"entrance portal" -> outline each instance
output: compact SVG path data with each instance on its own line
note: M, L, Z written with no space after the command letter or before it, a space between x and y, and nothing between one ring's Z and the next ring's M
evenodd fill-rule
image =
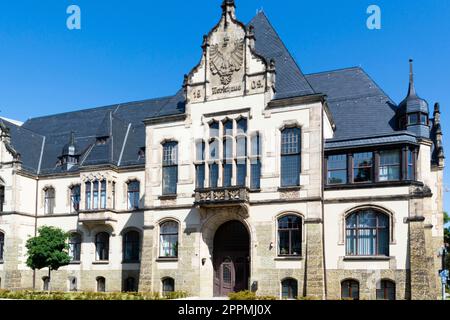
M214 273L214 296L226 296L231 292L237 292L249 289L250 263L250 239L249 234L245 226L240 221L229 221L221 226L217 231L214 238L214 249L213 253Z

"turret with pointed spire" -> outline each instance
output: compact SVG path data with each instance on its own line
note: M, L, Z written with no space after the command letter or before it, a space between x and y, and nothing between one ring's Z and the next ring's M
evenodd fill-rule
M405 129L415 134L419 137L426 138L430 138L429 115L429 107L427 101L419 97L417 94L415 86L414 79L413 61L411 58L409 61L410 66L409 81L409 86L407 95L405 99L401 102L399 106L399 110L401 122L402 129Z

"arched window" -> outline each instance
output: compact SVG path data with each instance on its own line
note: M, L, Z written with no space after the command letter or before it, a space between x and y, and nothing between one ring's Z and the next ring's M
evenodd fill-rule
M301 254L302 225L302 221L300 217L295 215L288 215L282 217L278 219L278 239L279 255L284 256L300 256Z
M281 282L282 287L282 299L297 299L298 295L298 284L297 280L293 279L286 279Z
M160 227L160 257L174 258L178 257L178 223L174 221L169 221L164 223Z
M75 277L69 277L69 291L76 292L78 290L77 287L77 278Z
M74 213L79 211L80 207L81 192L81 188L80 185L74 185L76 186L72 186L70 190L71 208L71 213Z
M109 259L109 234L105 232L102 232L97 234L95 239L96 251L96 260L99 261L108 261Z
M104 277L99 277L96 279L97 285L97 292L106 292L106 281Z
M389 218L386 214L378 212L374 210L369 209L355 212L346 218L346 255L351 256L389 256Z
M45 214L52 214L54 213L55 201L55 189L51 187L44 190L44 204Z
M4 255L4 251L5 237L4 233L0 232L0 261L3 261Z
M42 286L43 290L44 291L49 291L50 285L50 278L47 276L46 276L42 278L43 288Z
M69 256L71 257L71 261L76 261L76 262L80 261L81 253L81 244L82 242L81 235L77 233L72 233L69 238Z
M127 277L124 284L124 291L127 292L137 292L136 283L135 278L131 277Z
M135 231L129 231L123 235L123 258L124 262L135 262L139 261L140 245L140 237L139 232Z
M377 300L396 300L396 287L395 282L394 282L390 280L381 280L378 285L377 290Z
M128 183L128 209L131 210L137 209L139 208L140 196L140 182L138 181L132 181Z
M165 296L175 291L175 282L173 278L166 278L162 280L162 292L163 296Z
M177 195L178 171L178 143L173 141L174 142L168 142L163 145L162 173L162 177L163 179L162 183L163 187L163 195Z
M355 280L346 280L341 283L341 298L344 299L348 299L359 300L359 282Z
M281 133L281 187L291 187L300 185L301 159L301 128L286 128Z

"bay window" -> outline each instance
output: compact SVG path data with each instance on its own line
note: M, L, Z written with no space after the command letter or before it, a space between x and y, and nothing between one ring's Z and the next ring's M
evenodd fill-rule
M328 172L327 181L329 185L338 184L346 184L348 179L347 178L347 155L334 155L328 157L327 161L328 167Z
M355 153L353 156L353 160L354 166L353 164L354 175L353 175L355 183L368 182L373 182L373 153L369 152L365 152L363 153Z
M389 151L381 151L379 154L380 158L379 171L379 181L396 181L400 180L401 164L400 150L391 150Z

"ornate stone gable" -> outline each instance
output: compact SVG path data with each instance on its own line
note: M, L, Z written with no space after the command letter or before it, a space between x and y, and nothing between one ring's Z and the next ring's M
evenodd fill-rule
M218 24L204 38L202 47L203 53L200 63L185 77L184 87L188 104L202 103L208 101L254 94L263 93L273 93L275 74L274 64L255 53L254 47L255 41L252 27L247 27L236 19L234 3L224 2L222 15Z

